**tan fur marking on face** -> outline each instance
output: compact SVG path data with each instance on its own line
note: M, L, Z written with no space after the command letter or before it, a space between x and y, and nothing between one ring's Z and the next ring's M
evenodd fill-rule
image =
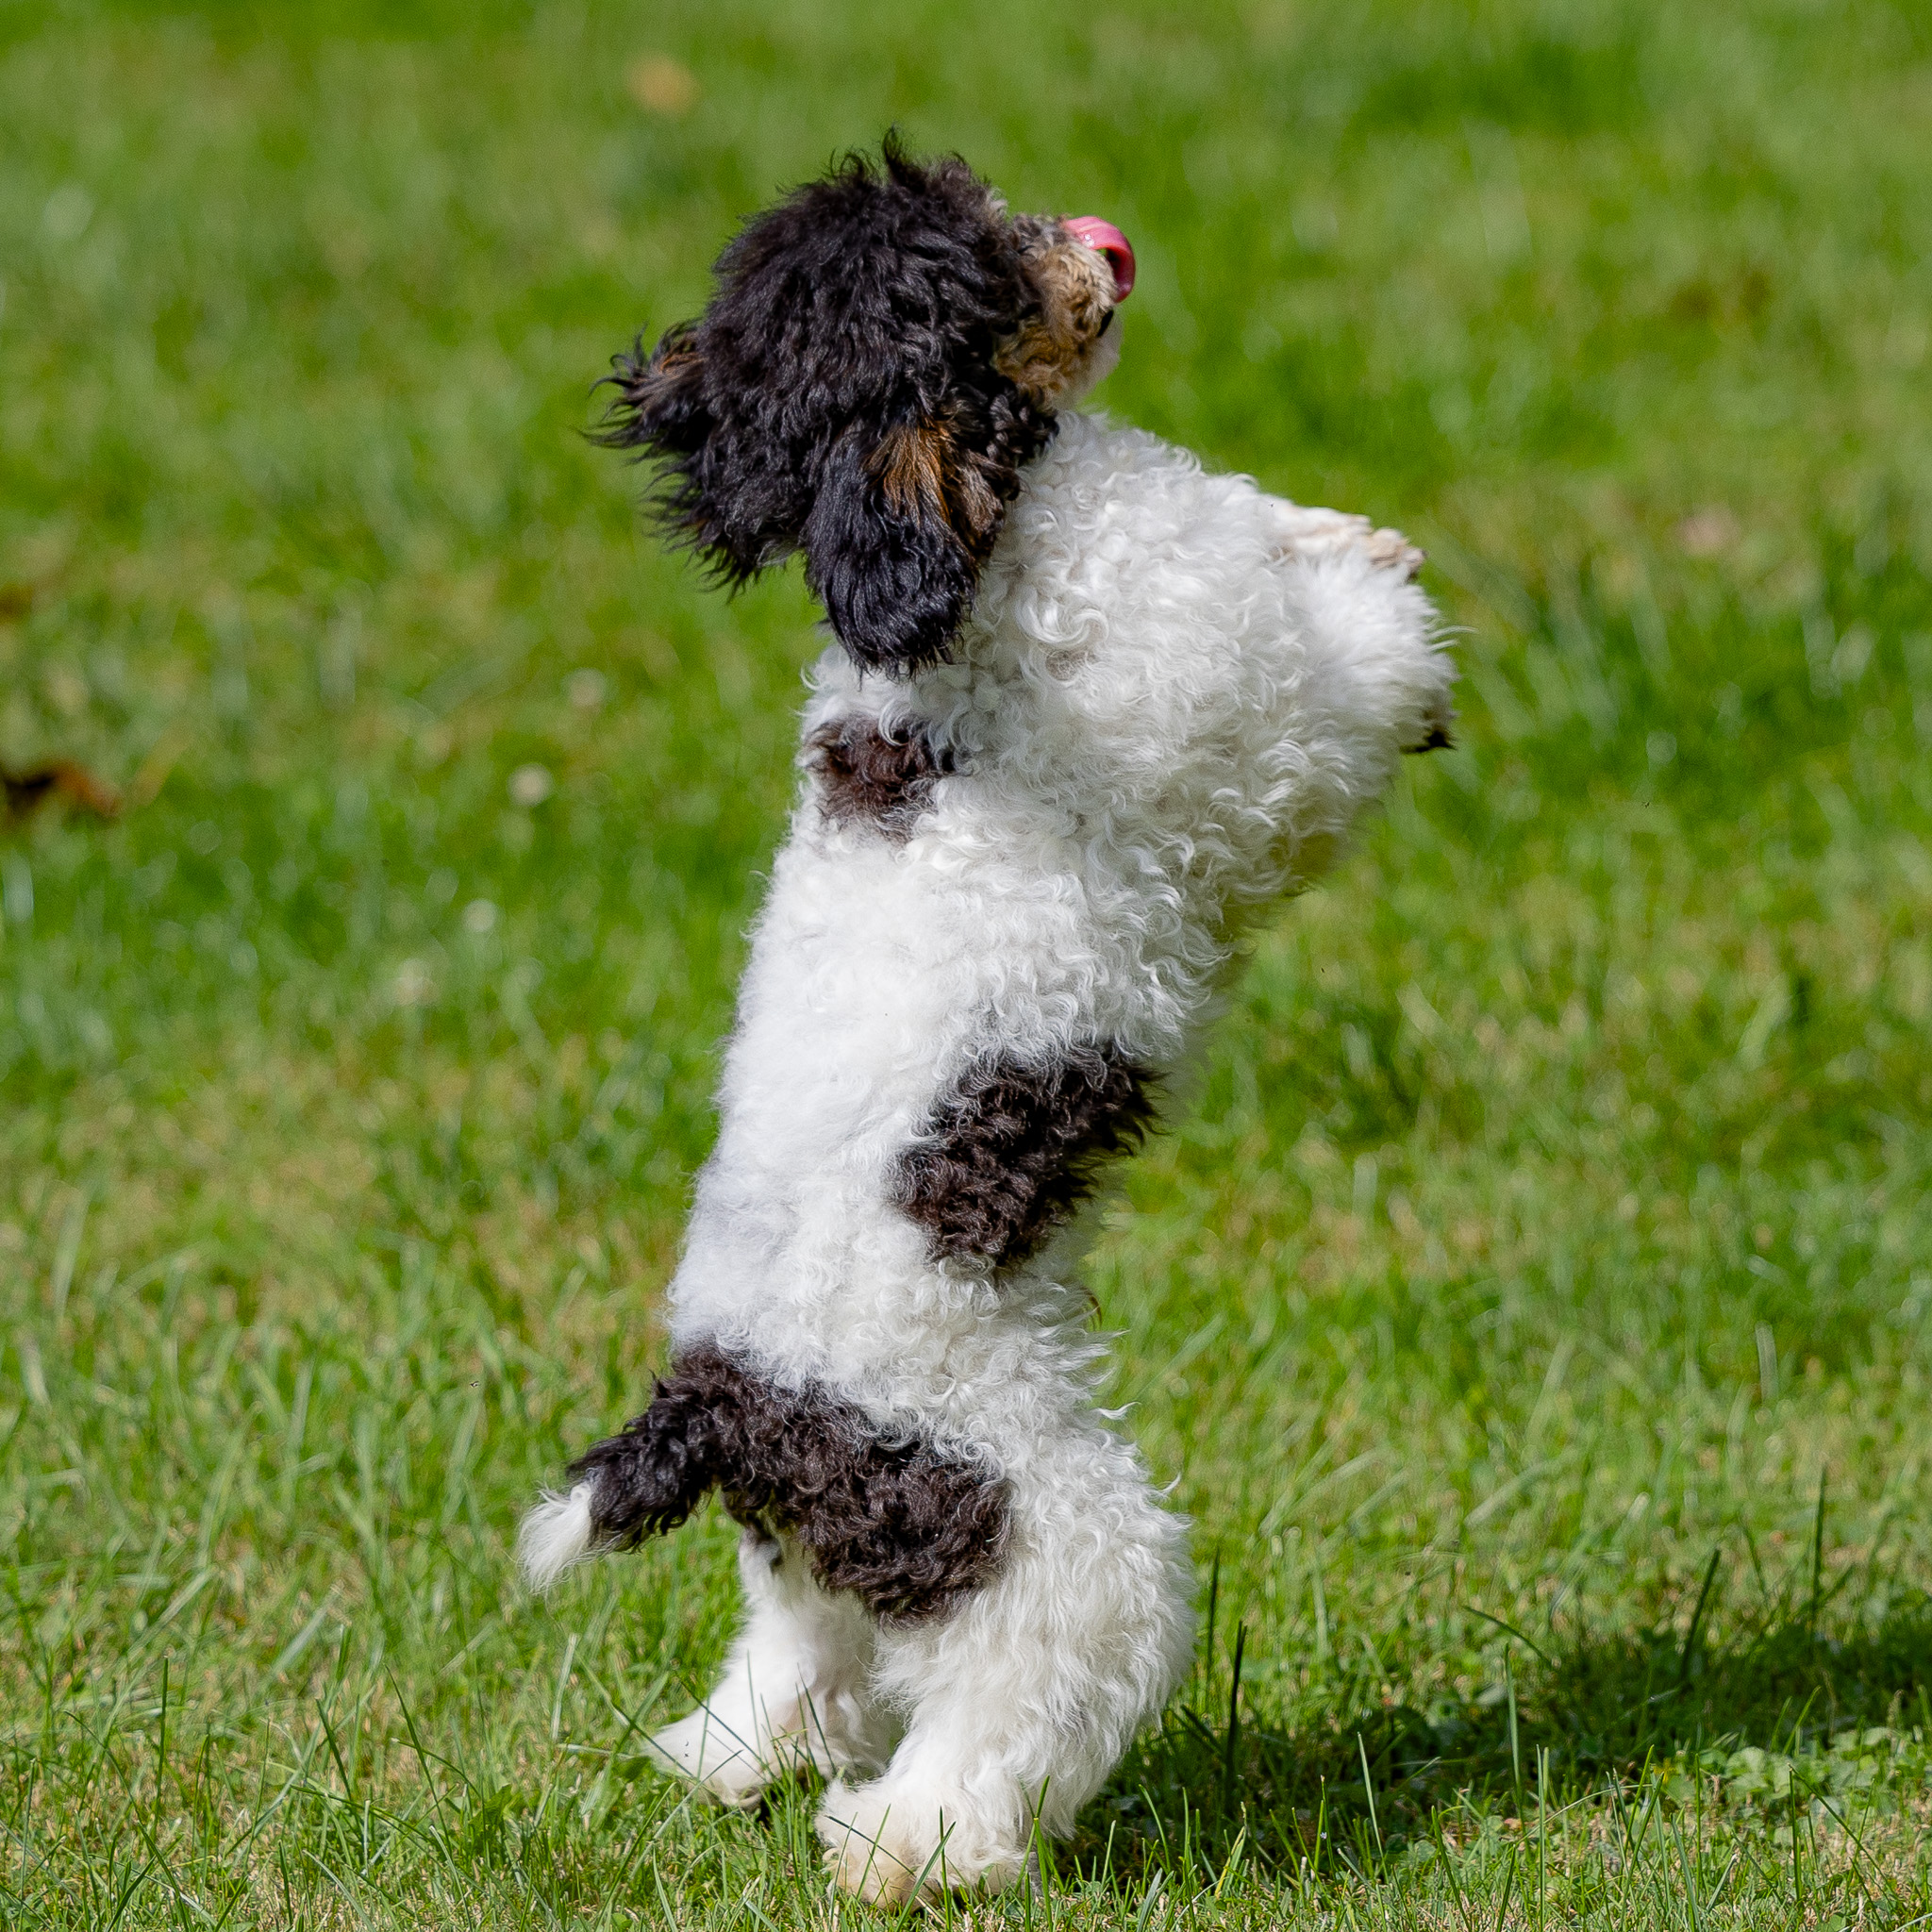
M1043 225L1041 244L1027 251L1027 267L1041 299L1041 309L998 347L994 366L1035 402L1048 407L1077 376L1113 305L1111 274L1103 257L1055 225Z

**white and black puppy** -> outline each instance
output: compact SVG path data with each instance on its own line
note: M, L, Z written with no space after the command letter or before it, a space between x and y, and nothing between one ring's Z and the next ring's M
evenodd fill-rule
M659 459L663 516L730 581L800 553L836 640L815 667L804 720L801 794L755 935L719 1099L720 1124L671 1292L672 1365L645 1413L587 1453L526 1521L520 1549L531 1582L680 1523L714 1486L741 1523L745 1624L708 1703L653 1740L663 1759L734 1805L808 1765L833 1778L818 1823L840 1884L874 1898L1014 1878L1036 1828L1062 1834L1188 1667L1193 1630L1183 1527L1090 1399L1101 1352L1069 1268L1097 1170L1140 1141L1166 1076L1187 1060L1256 909L1324 873L1404 753L1446 743L1451 673L1406 541L1357 517L1295 506L1072 406L1111 365L1134 257L1107 223L1014 214L958 159L921 166L888 143L881 165L854 160L752 221L724 253L706 314L618 365L610 440Z

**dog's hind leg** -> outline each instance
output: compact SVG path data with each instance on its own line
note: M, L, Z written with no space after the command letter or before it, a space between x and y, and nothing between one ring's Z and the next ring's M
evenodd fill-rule
M817 1821L838 1883L871 1899L892 1901L947 1889L1005 1886L1026 1870L1035 1825L1052 1837L1067 1833L1080 1807L1099 1790L1136 1731L1158 1712L1190 1662L1193 1627L1181 1521L1160 1507L1132 1450L1084 1416L1011 1462L1012 1537L997 1574L941 1620L880 1631L877 1687L909 1714L907 1731L883 1775L869 1783L834 1785Z
M874 1624L860 1604L848 1594L827 1592L814 1578L804 1554L793 1541L745 1529L738 1558L746 1600L746 1619L712 1692L695 1711L650 1738L658 1757L727 1806L750 1807L771 1783L811 1767L831 1775L874 1773L889 1756L898 1728L870 1694L868 1679L874 1659Z

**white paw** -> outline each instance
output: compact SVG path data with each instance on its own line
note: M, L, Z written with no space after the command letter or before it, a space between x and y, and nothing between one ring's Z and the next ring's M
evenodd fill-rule
M1430 708L1413 742L1404 744L1401 749L1407 754L1417 754L1441 749L1453 749L1456 742L1451 728L1457 715L1445 697Z
M1277 514L1283 556L1307 561L1359 551L1376 568L1400 569L1406 577L1414 577L1425 560L1425 554L1396 529L1375 527L1367 517L1322 508L1280 504Z
M703 1707L686 1718L648 1737L647 1745L663 1769L691 1780L717 1801L733 1808L751 1808L784 1764L768 1761L773 1753L761 1757L755 1740L735 1735L728 1724Z
M1380 568L1399 569L1406 578L1413 579L1426 561L1425 553L1407 540L1401 531L1391 528L1378 528L1371 532L1364 546L1372 563Z
M1003 1889L1024 1870L1026 1851L1023 1820L985 1817L958 1793L909 1789L889 1777L858 1788L837 1783L828 1791L816 1822L831 1874L838 1888L874 1903L901 1904L915 1896L933 1897L949 1890Z

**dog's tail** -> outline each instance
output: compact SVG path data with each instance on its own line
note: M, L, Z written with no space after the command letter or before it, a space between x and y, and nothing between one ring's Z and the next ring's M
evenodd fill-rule
M565 1571L598 1551L599 1543L593 1502L595 1484L586 1480L566 1491L545 1491L535 1507L525 1517L518 1535L517 1557L526 1582L534 1591L545 1592Z
M695 1376L677 1374L658 1384L652 1405L615 1436L597 1442L570 1467L571 1489L547 1492L525 1519L518 1538L518 1558L532 1590L546 1591L566 1570L592 1556L629 1548L684 1522L721 1475L717 1424L708 1391Z

